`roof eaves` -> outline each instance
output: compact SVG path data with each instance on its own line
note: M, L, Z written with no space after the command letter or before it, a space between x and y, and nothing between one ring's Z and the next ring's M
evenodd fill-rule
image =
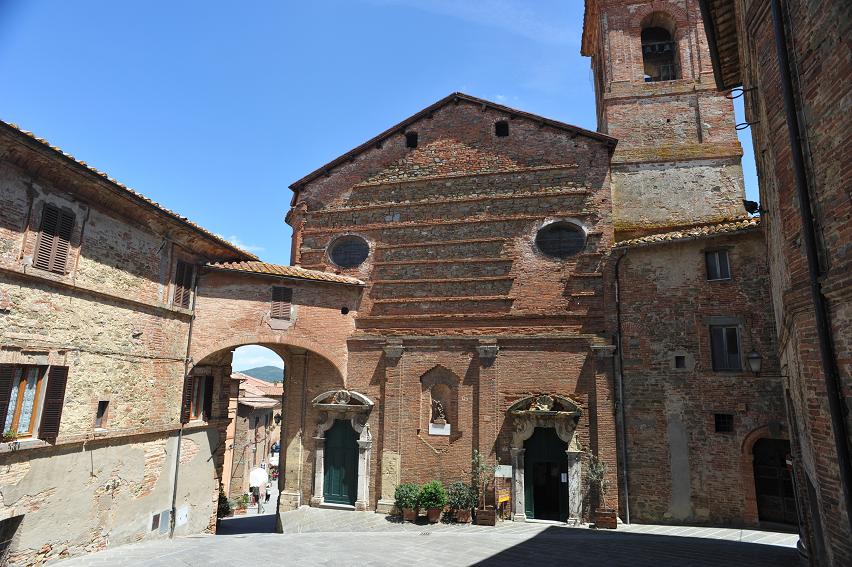
M111 177L106 173L95 168L69 154L58 147L28 131L22 129L15 124L0 120L0 125L16 136L23 136L25 140L37 142L41 147L49 149L54 154L85 174L98 176L100 181L105 181L109 187L121 195L129 198L138 204L148 207L177 221L188 228L215 242L219 245L229 249L246 259L259 260L257 256L240 248L173 211L167 208Z
M753 230L760 228L760 217L753 217L746 219L737 219L709 226L692 227L681 230L631 239L615 243L613 249L637 248L702 239L735 234Z
M354 277L299 268L300 271L307 272L305 275L279 273L274 271L260 271L229 265L230 263L208 263L203 267L210 270L242 273L279 279L287 279L301 281L310 281L322 283L345 285L350 285L360 287L364 287L366 283ZM258 262L274 268L280 267L289 268L288 266L280 266ZM315 273L317 277L312 277L311 272Z
M360 145L336 158L291 184L289 188L296 193L304 186L322 175L326 174L339 165L349 161L389 137L453 101L462 100L497 110L513 116L521 117L547 125L596 139L614 148L618 142L616 138L530 113L459 92L454 92L389 128Z

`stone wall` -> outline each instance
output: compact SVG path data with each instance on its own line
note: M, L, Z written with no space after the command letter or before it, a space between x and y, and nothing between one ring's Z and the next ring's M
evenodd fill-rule
M724 525L756 525L758 521L750 447L758 437L774 435L789 439L784 417L782 388L777 360L774 322L768 308L768 284L763 235L757 228L738 234L624 249L620 265L619 290L621 309L625 419L631 520L658 523L698 523ZM738 372L713 372L710 354L709 324L720 318L728 318L740 328L742 356L753 350L763 355L762 376L753 376L742 359L743 370ZM704 250L721 248L729 251L731 280L707 281ZM734 415L734 430L729 433L714 432L714 412ZM684 356L684 369L676 368L674 356Z

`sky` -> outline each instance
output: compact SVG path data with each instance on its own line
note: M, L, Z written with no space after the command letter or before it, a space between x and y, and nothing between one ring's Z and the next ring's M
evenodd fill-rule
M283 221L292 195L289 184L451 92L459 91L592 130L597 129L589 59L579 55L583 10L581 0L289 0L250 0L238 3L213 0L118 2L111 0L0 0L0 118L30 131L138 191L268 261L288 265L290 229ZM749 132L741 132L747 194L754 200L757 190ZM277 355L265 356L258 348L245 358L262 364L282 365ZM249 368L236 359L234 369ZM737 122L744 121L739 104Z

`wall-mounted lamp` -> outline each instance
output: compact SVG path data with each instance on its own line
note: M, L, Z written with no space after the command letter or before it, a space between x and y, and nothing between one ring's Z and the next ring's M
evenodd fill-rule
M753 350L747 354L746 359L748 366L752 373L756 376L760 373L762 366L762 356L758 352Z
M276 425L280 425L281 421L281 415L280 413L276 413L273 418L275 422Z

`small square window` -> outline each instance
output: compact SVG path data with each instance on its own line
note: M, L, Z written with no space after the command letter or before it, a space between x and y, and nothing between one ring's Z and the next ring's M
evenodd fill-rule
M686 357L683 355L676 355L675 358L675 363L674 365L676 369L685 369L686 367Z
M724 280L731 280L728 250L717 250L715 251L709 251L705 252L706 270L708 281Z
M405 132L406 143L406 147L410 149L417 148L418 144L418 134L415 132Z
M151 531L155 531L159 529L160 523L160 514L155 514L152 516Z
M509 122L505 121L499 121L495 123L495 135L498 137L509 137Z
M720 433L729 433L734 431L734 426L733 421L734 417L733 414L717 413L714 416L715 432Z

